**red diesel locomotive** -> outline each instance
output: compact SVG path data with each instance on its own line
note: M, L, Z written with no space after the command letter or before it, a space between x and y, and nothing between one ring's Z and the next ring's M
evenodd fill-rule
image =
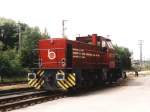
M42 89L54 91L57 90L61 90L65 91L73 89L90 87L96 84L101 84L107 82L112 82L117 80L117 79L122 77L122 73L120 68L119 67L118 59L115 52L110 39L102 37L103 36L98 36L95 34L91 35L90 35L82 37L76 37L76 41L66 39L64 38L59 38L41 39L39 42L38 48L39 64L39 68L34 70L33 71L33 72L28 74L29 85L37 89Z

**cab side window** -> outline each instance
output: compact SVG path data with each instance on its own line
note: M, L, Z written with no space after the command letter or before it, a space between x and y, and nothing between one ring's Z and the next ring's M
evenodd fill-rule
M106 47L106 42L104 41L102 41L102 48Z
M107 51L107 47L106 42L102 40L102 45L101 50L102 52L106 52Z

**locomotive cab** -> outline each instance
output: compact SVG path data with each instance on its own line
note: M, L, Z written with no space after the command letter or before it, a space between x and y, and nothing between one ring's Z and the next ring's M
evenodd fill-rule
M93 35L90 36L90 35L83 37L77 37L76 40L81 42L86 43L91 45L96 46L98 47L102 58L102 63L104 63L109 66L110 69L115 68L115 51L112 44L110 39L100 36L97 36L97 34L93 34Z

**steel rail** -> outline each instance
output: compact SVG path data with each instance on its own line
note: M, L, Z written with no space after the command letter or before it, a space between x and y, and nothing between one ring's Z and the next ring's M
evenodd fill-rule
M20 94L30 92L34 92L38 91L32 88L18 88L20 89L16 89L6 90L1 90L0 93L0 97L7 96L15 94Z
M44 94L45 93L41 94L36 95L36 93L34 96L30 95L26 96L28 95L26 95L19 97L22 99L20 99L17 97L9 98L5 100L5 99L2 100L5 101L3 100L8 101L9 99L9 102L6 102L2 103L1 101L0 108L0 112L2 112L9 111L14 109L23 108L31 105L38 104L44 102L53 100L65 97L65 93L63 93L51 94L51 95L46 93Z
M20 101L21 100L28 99L40 96L48 94L44 91L40 91L42 92L29 92L18 94L16 94L5 96L0 97L0 105L8 103L15 101Z

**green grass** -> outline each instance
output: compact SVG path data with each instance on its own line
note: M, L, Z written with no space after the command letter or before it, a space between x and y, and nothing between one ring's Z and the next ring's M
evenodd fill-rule
M20 77L15 76L13 77L3 77L3 80L0 81L0 83L4 83L13 82L23 82L27 81L27 77L25 76L18 76Z

